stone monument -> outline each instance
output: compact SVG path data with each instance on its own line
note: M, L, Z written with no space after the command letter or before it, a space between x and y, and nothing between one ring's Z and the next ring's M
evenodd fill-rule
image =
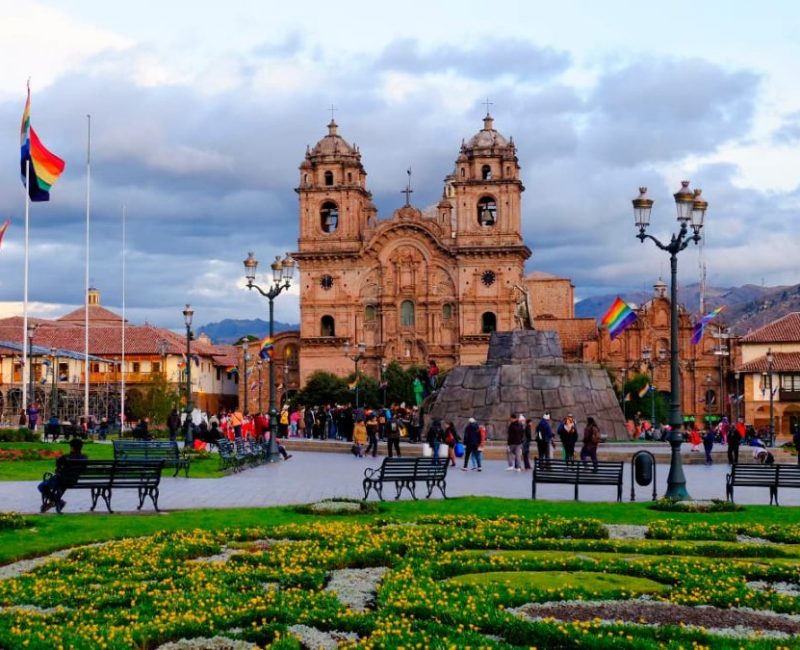
M622 411L606 370L596 364L564 363L559 335L555 332L520 329L508 332L494 332L491 336L486 364L478 366L457 366L449 372L426 419L426 424L435 419L454 422L459 432L463 430L471 416L486 426L489 439L504 440L511 413L521 413L536 422L546 410L550 412L555 429L559 421L568 414L574 415L579 429L579 445L587 417L594 417L602 433L610 440L628 440Z

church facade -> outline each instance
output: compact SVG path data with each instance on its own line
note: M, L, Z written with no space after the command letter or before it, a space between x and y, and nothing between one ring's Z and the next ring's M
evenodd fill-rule
M300 385L314 370L323 369L343 376L353 371L353 353L362 345L361 370L377 379L382 364L395 360L405 365L424 365L433 358L441 368L484 362L491 331L514 329L518 306L526 297L525 261L532 255L521 236L521 197L524 190L514 142L497 132L488 113L479 132L461 144L453 171L445 177L442 197L436 207L423 212L407 201L387 219L378 219L359 150L337 133L338 126L332 119L327 134L313 147L308 149L300 167L298 250L292 254L298 264L300 288ZM350 356L345 355L345 344L350 344Z

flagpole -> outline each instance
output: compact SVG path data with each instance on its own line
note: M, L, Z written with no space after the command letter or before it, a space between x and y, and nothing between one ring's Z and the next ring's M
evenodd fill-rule
M124 433L125 417L125 374L126 370L125 359L125 351L126 353L125 340L126 310L126 222L127 212L126 205L123 205L122 214L122 331L121 354L121 392L120 415L120 438L122 438Z
M84 340L85 348L84 371L84 413L86 426L89 427L89 394L90 376L89 353L89 261L90 257L89 253L90 245L90 200L91 196L90 189L91 177L90 162L91 140L91 115L87 114L87 175L86 198L85 266L85 335Z
M22 356L23 364L21 370L22 403L21 406L24 412L27 407L27 384L25 380L25 374L27 369L28 357L27 337L28 317L29 261L29 220L30 198L29 192L30 180L30 159L26 159L25 174L25 180L24 239L24 261L23 284L23 314L22 337ZM19 412L15 415L19 418Z

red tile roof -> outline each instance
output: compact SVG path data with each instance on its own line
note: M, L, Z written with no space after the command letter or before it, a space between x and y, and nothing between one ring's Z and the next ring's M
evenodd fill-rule
M745 335L741 340L742 343L769 343L792 342L800 342L800 312L792 312Z
M800 352L775 352L772 366L773 372L800 372ZM761 373L768 372L768 364L765 355L734 369L737 371L747 373Z
M99 305L89 305L89 319L90 325L100 325L106 323L110 324L121 323L123 319L119 315ZM57 319L58 322L79 323L83 324L85 321L85 307L82 306Z

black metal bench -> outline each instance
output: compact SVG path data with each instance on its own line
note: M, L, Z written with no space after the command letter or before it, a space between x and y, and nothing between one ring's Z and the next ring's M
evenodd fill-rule
M131 461L146 460L164 460L164 467L175 467L175 472L173 476L177 476L180 470L183 469L187 478L191 460L179 448L176 441L146 441L114 440L113 444L115 460Z
M592 464L579 461L569 461L558 459L541 459L537 457L534 461L532 484L532 498L536 500L536 491L537 483L564 484L574 485L574 500L579 500L579 485L604 485L617 486L617 501L622 502L622 486L624 461L600 461L595 469Z
M146 498L150 498L156 511L159 511L158 505L159 487L164 460L130 461L64 459L60 460L58 474L58 486L55 490L56 498L56 511L61 512L60 503L65 491L82 489L91 491L92 504L91 511L95 510L99 498L103 499L109 512L113 512L110 505L113 489L138 489L139 504L137 509L141 509ZM46 481L54 475L46 472L42 478ZM43 506L46 499L43 495Z
M216 443L220 461L219 470L224 471L232 468L235 472L239 471L247 460L245 456L238 453L235 444L226 438L220 438Z
M734 487L769 487L770 499L770 505L778 505L778 488L800 488L800 465L782 464L761 465L757 464L734 464L731 468L731 472L726 475L726 498L733 503L734 497Z
M381 500L383 500L383 484L389 482L395 483L396 491L395 499L399 499L403 488L407 489L415 500L417 499L415 490L417 482L425 482L427 489L426 498L430 498L434 488L438 487L446 500L446 476L449 463L447 457L437 459L424 457L414 458L390 458L386 457L379 468L367 468L364 473L363 486L365 500L373 488Z
M86 439L86 435L79 426L75 426L68 422L66 423L52 424L48 422L44 425L43 439L46 442L49 436L55 443L59 437L63 437L65 441L75 437Z

